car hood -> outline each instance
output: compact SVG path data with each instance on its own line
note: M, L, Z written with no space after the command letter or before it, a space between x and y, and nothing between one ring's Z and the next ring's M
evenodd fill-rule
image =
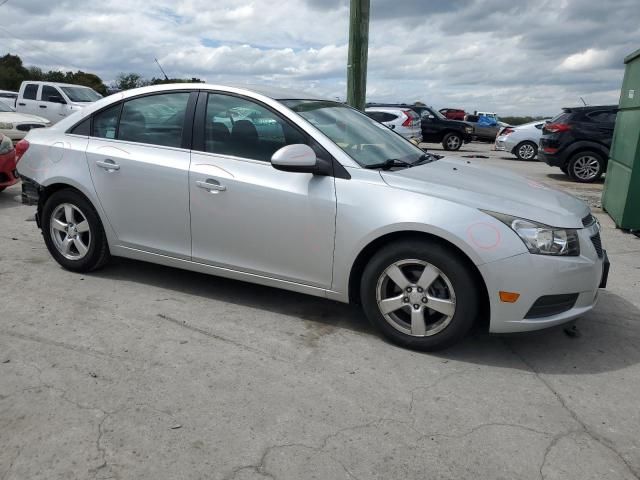
M41 123L46 124L51 123L46 119L38 116L27 114L15 112L2 112L0 115L0 122L16 123L33 122Z
M476 162L459 159L443 159L426 164L395 171L381 171L382 178L391 187L412 191L447 200L475 208L511 215L556 227L573 228L583 228L581 219L590 213L589 207L582 201L568 194L531 179L526 178L502 169L484 166Z

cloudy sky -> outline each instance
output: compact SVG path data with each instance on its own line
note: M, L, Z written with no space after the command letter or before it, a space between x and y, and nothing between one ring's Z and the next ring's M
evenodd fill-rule
M640 0L371 0L368 101L422 101L437 107L461 107L467 110L491 110L502 114L555 114L562 106L578 105L580 95L590 104L617 103L625 56L640 47ZM79 69L96 73L108 83L120 72L137 72L149 77L160 75L153 57L157 57L170 77L199 77L213 83L265 83L319 92L327 96L345 98L348 31L348 0L6 0L0 0L0 55L9 52L20 55L27 65L37 65L47 69Z

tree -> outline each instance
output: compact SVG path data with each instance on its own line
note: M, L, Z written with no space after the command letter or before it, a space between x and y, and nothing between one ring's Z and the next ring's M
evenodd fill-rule
M113 88L116 90L127 90L140 87L145 86L149 84L149 82L143 79L143 78L140 74L132 72L133 73L120 73L113 84Z
M28 70L24 67L20 56L8 54L0 58L0 89L12 90L16 91L19 89L20 85L27 75Z

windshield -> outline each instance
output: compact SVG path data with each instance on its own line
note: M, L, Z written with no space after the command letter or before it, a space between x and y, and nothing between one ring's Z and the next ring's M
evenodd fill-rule
M307 120L335 143L347 154L363 167L380 164L388 160L393 159L410 163L417 162L425 153L410 142L392 131L387 127L371 119L362 113L344 104L329 101L307 100L283 100L281 102Z
M14 110L13 108L6 104L2 102L0 102L0 112L13 112Z
M89 87L61 87L64 92L69 98L73 102L94 102L102 98L102 96Z

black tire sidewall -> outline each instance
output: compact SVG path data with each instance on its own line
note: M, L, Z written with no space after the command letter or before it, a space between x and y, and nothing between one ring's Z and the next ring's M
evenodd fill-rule
M389 245L378 252L370 261L363 272L360 295L363 310L370 321L389 340L404 347L425 351L438 350L449 346L463 338L474 323L478 313L479 300L478 295L479 288L471 271L458 252L436 242L422 241L401 241ZM456 295L456 311L450 324L440 332L430 337L415 337L402 333L388 323L378 308L376 296L376 288L379 277L388 266L397 261L411 258L423 260L439 268L449 279Z
M460 149L462 145L462 138L459 134L455 133L448 133L443 137L442 144L444 149L448 151L456 151ZM453 149L448 147L447 143L448 139L453 136L458 137L459 141L459 145L457 148Z
M515 149L517 158L522 161L531 161L535 159L537 155L537 152L538 148L536 144L535 146L535 143L528 141L524 141L517 145ZM520 148L525 145L530 145L533 147L534 151L534 155L530 159L526 159L520 156L519 152Z
M604 160L601 154L597 152L593 151L582 151L574 155L573 155L567 164L568 174L573 180L582 183L592 183L596 181L601 177L604 172ZM599 173L593 178L589 180L581 179L574 174L574 167L575 163L579 158L587 155L595 157L598 161L599 167Z
M100 220L92 205L82 194L70 189L66 189L53 193L46 201L42 210L42 232L46 246L50 253L59 264L66 269L78 272L87 272L93 270L101 262L106 246L106 237ZM78 207L85 216L89 224L91 232L91 237L88 252L82 259L76 260L71 260L66 258L58 251L51 238L50 229L51 214L61 203L69 203Z

